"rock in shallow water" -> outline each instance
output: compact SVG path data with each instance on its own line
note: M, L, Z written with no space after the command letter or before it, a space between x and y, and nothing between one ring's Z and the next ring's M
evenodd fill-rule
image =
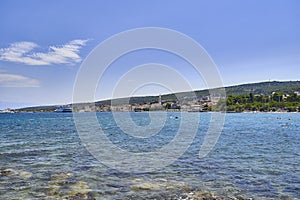
M177 198L175 199L182 200L251 200L253 199L249 199L242 197L238 197L220 196L216 195L211 192L207 191L195 191L193 192L192 192L181 195Z
M16 170L8 168L6 169L0 169L0 175L3 176L10 176L17 175L18 174Z
M19 176L23 178L24 179L28 179L32 177L32 173L24 171L19 171Z
M32 177L32 173L26 171L11 169L12 168L8 168L6 169L0 169L0 176L14 176L24 179L28 179Z
M64 199L69 200L96 200L93 196L88 193L89 194L85 194L77 193L77 194L70 196L69 196Z
M70 172L59 172L57 173L52 175L50 179L52 180L50 181L58 181L67 179L73 177L73 174Z
M84 195L90 192L92 190L90 190L88 185L87 183L82 181L78 181L76 184L72 185L71 185L70 189L71 189L69 193L70 196L73 196L77 194L82 194Z
M149 199L180 200L250 200L243 197L233 197L229 196L217 195L211 192L207 191L197 190L193 190L187 185L183 182L171 180L161 179L146 180L138 178L132 181L131 189L132 191L126 195L123 196L122 200L127 199L125 200L138 199Z
M131 188L133 191L146 190L175 190L179 188L183 188L186 186L185 183L177 181L171 180L161 179L151 180L135 179L132 181L132 185Z
M70 180L70 179L74 178L73 173L69 172L59 172L52 175L51 175L49 183L49 190L47 193L47 199L53 199L74 200L95 200L87 183L83 181L79 181L74 183L70 183L74 181Z

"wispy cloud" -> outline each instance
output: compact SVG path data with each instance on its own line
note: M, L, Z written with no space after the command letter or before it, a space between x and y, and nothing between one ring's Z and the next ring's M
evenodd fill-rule
M74 64L79 62L82 60L79 54L80 49L85 46L88 40L73 40L65 44L56 46L50 46L47 52L33 52L40 46L38 44L31 42L22 41L24 42L18 42L10 44L8 48L0 48L0 60L14 62L23 63L29 65L40 65L63 64Z
M35 79L30 78L25 76L14 74L0 74L0 87L39 87L40 85L39 81Z

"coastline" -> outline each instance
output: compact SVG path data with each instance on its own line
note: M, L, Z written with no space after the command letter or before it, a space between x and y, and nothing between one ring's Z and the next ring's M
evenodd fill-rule
M194 113L217 113L236 114L240 113L251 114L260 114L264 113L269 114L300 114L300 112L296 112L280 111L257 111L244 111L240 112L232 111L192 111L171 110L151 110L147 111L138 111L143 113L150 112L168 112L173 113L177 112ZM121 111L123 110L117 111L85 111L73 112L75 111L69 112L64 112L46 111L39 111L41 110L35 111L25 111L13 110L15 111L7 112L0 112L0 114L8 114L27 113L85 113L94 112L99 113L108 112L106 113L115 112L129 112L136 113L136 111Z

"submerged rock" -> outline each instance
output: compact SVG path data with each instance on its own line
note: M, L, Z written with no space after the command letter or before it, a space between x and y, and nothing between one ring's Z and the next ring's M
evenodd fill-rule
M17 171L13 169L8 168L6 169L0 169L0 175L3 176L11 176L16 175L19 173Z
M95 199L91 193L91 191L87 183L83 181L79 181L73 185L70 186L70 190L67 197L65 197L65 199L70 200L95 200Z
M24 171L19 171L19 176L23 178L24 179L28 179L32 177L32 173Z
M134 191L143 190L173 190L186 187L185 183L177 181L163 179L149 180L138 179L134 179L132 183L131 189Z
M69 196L64 199L69 200L96 200L92 195L88 193L89 194L85 194L77 193L77 194Z
M248 199L240 196L236 197L222 196L215 195L214 193L207 191L196 191L181 195L180 194L179 200L251 200L253 199Z
M50 176L50 181L48 182L49 186L46 199L52 200L52 199L73 200L95 200L87 183L83 181L74 182L73 173L67 172L59 172L54 174Z
M132 180L131 191L127 195L123 196L122 200L141 199L154 199L177 200L251 200L240 196L235 197L224 195L218 195L208 191L199 190L191 189L186 183L178 181L172 180L163 179L159 179L147 180L138 178Z
M62 193L61 188L69 183L68 179L74 176L73 175L73 174L69 172L59 172L52 175L51 174L50 180L48 183L49 185L48 190L46 193L47 199L62 199L62 196L64 196L63 191Z
M69 178L73 177L73 174L69 172L61 172L51 175L50 180L48 183L50 184L48 185L55 186L61 186L65 185L69 183Z
M69 178L73 177L73 173L69 172L59 172L51 176L51 181L56 181L65 180Z
M91 191L89 188L88 184L86 182L80 181L70 187L71 190L70 190L69 194L70 196L78 194L86 194Z
M6 169L0 169L0 176L16 176L23 179L28 179L32 177L32 173L26 171L11 169L12 168L8 168Z

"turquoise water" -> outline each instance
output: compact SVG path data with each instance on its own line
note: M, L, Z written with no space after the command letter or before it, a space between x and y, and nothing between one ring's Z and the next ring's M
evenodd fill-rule
M227 114L223 131L216 145L207 157L200 159L198 156L200 147L209 124L210 113L187 113L192 118L200 116L199 128L193 143L179 159L170 165L158 171L146 173L124 173L105 166L95 159L84 147L80 140L74 124L72 113L19 113L15 114L0 114L0 199L68 199L92 198L101 199L143 199L151 198L162 199L175 198L185 192L190 192L200 190L207 190L223 196L240 196L258 199L300 199L300 114L245 113L237 114ZM164 127L159 134L153 137L144 139L136 139L123 133L114 122L111 113L97 113L98 120L102 125L104 132L114 144L133 152L149 151L160 148L171 140L175 135L180 123L180 113L167 113L167 120ZM134 123L144 126L150 123L150 119L147 113L130 113Z

